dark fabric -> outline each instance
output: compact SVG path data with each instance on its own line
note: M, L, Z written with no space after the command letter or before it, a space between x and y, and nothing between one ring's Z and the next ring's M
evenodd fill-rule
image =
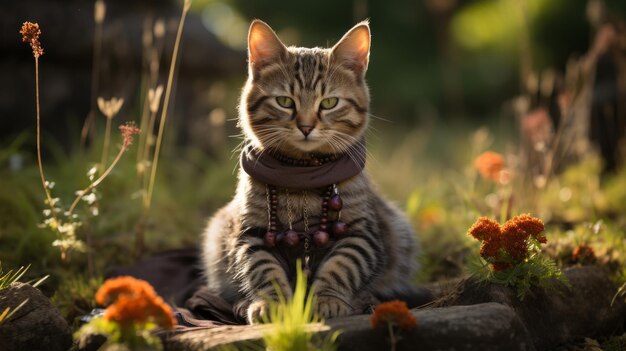
M105 278L109 278L127 275L135 277L147 281L154 287L156 291L165 301L174 306L182 306L204 282L202 278L202 269L200 261L200 248L185 248L165 251L143 259L131 266L116 267L107 272Z
M108 278L127 275L148 281L163 298L175 308L175 315L178 325L173 333L178 333L199 328L210 328L222 325L246 324L245 313L247 306L247 301L242 301L233 305L216 294L212 293L204 284L204 279L201 274L200 257L200 250L196 248L188 248L166 251L141 260L132 266L114 268L105 276ZM417 288L401 295L373 297L367 293L356 297L354 303L363 307L364 312L368 311L369 306L380 301L399 299L406 301L410 308L416 307L432 301L432 295L428 290L421 288Z
M217 295L210 292L204 285L205 280L202 276L202 269L200 261L200 248L185 248L165 251L143 259L131 266L115 267L104 276L108 278L128 275L149 282L155 289L157 293L175 309L175 315L179 325L178 329L185 330L191 327L213 327L221 325L244 324L246 323L238 306L234 306Z
M346 153L333 162L329 162L319 166L295 166L285 165L273 157L267 152L260 155L251 148L247 148L241 155L240 163L245 172L256 180L263 183L286 188L301 189L313 189L338 183L346 180L358 174L364 169L366 156L365 145L364 140L352 145Z

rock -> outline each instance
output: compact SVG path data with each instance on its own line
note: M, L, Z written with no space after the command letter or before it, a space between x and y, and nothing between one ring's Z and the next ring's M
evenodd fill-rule
M0 327L0 343L3 351L43 350L54 351L66 351L72 344L72 336L70 327L60 313L39 290L27 284L19 283L14 283L9 287L0 291L0 312L9 306L12 310L28 298L27 303L17 310L15 314Z
M417 320L417 327L409 332L404 331L400 333L401 338L397 345L397 350L521 350L535 350L527 334L525 328L512 309L498 303L487 303L469 306L456 306L412 311ZM381 329L372 330L369 323L369 316L363 315L353 317L331 320L327 323L334 329L342 330L339 340L339 350L385 350L389 349L387 330Z
M421 310L411 310L417 320L417 326L414 330L401 332L401 338L397 344L397 350L470 350L535 350L522 323L509 307L494 302L472 306L459 306ZM357 350L361 351L389 349L387 329L372 330L368 314L328 320L327 326L318 324L312 326L312 329L322 334L322 337L337 330L342 330L338 340L339 350ZM268 326L227 326L201 330L189 331L166 339L166 350L203 350L233 342L240 345L260 339Z
M496 302L510 307L514 310L526 327L537 350L550 349L579 337L597 337L614 335L624 329L626 310L624 301L618 299L611 305L612 300L618 289L610 280L606 272L599 266L568 267L564 272L571 284L571 289L564 287L559 291L548 292L538 289L521 301L517 298L514 290L497 284L489 283L479 283L470 279L462 281L448 297L439 302L439 305L471 305L488 302Z

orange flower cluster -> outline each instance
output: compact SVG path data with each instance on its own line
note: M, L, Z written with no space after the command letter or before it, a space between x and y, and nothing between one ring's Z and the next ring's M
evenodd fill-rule
M32 47L34 57L37 58L42 55L43 55L44 51L39 40L40 34L41 36L41 31L38 24L29 22L24 22L21 28L20 33L22 36L22 41L28 43Z
M121 324L144 323L150 320L165 328L171 329L176 323L173 317L171 308L156 293L153 288L148 282L128 276L124 276L107 280L100 289L96 292L96 302L101 305L111 304L106 309L104 315L105 319L117 322Z
M474 162L474 167L476 168L483 178L497 182L501 181L502 172L504 171L504 160L502 156L498 153L489 151L483 153L476 158Z
M496 222L485 217L479 218L468 231L469 235L482 242L480 250L480 256L492 263L493 271L500 271L508 268L514 264L522 261L527 258L529 254L528 247L528 238L535 238L539 243L546 243L547 239L545 235L541 235L544 229L544 225L541 220L528 214L524 214L516 217L509 220L502 226Z
M593 264L596 260L596 256L594 250L590 246L586 245L579 245L573 250L572 255L572 260L577 263L584 264Z
M414 328L416 325L416 319L410 312L405 302L403 301L395 300L379 304L376 308L373 315L371 316L370 320L372 328L376 328L390 324L397 326L402 329L408 330Z

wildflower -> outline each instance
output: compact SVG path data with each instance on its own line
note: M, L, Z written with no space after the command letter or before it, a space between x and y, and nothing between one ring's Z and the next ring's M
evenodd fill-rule
M544 223L540 219L533 217L529 214L524 214L515 217L509 220L505 225L503 229L504 232L513 231L518 232L522 232L526 235L533 237L540 241L541 243L545 243L547 241L546 236L540 235L544 229Z
M160 39L164 36L165 32L165 25L163 19L157 19L159 20L155 21L153 29L154 36L158 39Z
M505 269L526 259L529 255L529 239L534 238L540 243L547 243L547 238L542 233L544 229L544 225L541 220L528 214L523 214L510 219L502 226L490 219L482 217L477 220L468 231L469 235L482 242L480 250L480 256L491 263L494 271L500 271Z
M480 217L472 226L467 233L478 240L486 240L500 234L500 225L496 222L486 217Z
M98 97L97 102L98 107L102 114L104 114L108 119L112 119L116 115L117 115L122 106L124 102L124 98L118 98L114 97L106 101L103 97Z
M483 178L491 180L495 182L500 182L501 171L502 172L504 168L504 160L501 154L489 151L483 153L476 158L474 162L474 167L476 168Z
M166 328L172 328L175 324L171 308L156 293L151 285L145 281L128 276L124 276L107 280L96 294L96 302L102 305L110 304L105 311L104 318L125 325L136 323L144 323L150 320L154 320L159 325Z
M104 20L106 13L106 4L101 0L96 0L95 4L94 5L94 19L96 23L101 24Z
M33 54L36 59L43 55L44 51L39 40L40 34L41 36L41 31L38 24L26 21L28 22L24 22L21 28L20 33L22 36L22 41L28 43L31 47L33 51Z
M552 123L548 111L544 108L539 108L530 112L523 117L521 121L521 129L524 136L529 140L531 145L538 151L541 151L548 143L553 133Z
M133 136L140 133L140 129L136 127L134 123L130 122L120 126L119 128L122 134L123 140L123 147L126 148L132 144L133 140Z
M399 327L400 329L409 330L416 327L416 319L410 312L405 302L403 301L395 300L393 301L385 302L377 306L370 320L372 328L376 328L390 324Z
M596 256L594 250L590 246L586 245L579 245L573 250L572 255L572 260L577 263L584 264L593 264L596 260Z
M163 87L164 86L160 85L155 89L149 89L148 94L149 106L150 112L155 113L158 111L162 93L163 91Z

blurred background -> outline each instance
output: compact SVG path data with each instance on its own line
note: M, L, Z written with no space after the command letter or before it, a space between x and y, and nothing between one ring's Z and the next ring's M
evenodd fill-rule
M619 0L586 1L582 0L501 0L345 1L289 2L274 0L260 2L240 1L194 0L184 31L176 86L173 123L180 142L197 144L208 150L221 143L220 137L208 131L212 124L235 118L237 97L246 75L245 56L246 34L250 19L261 18L272 26L287 45L308 46L331 46L356 22L370 17L373 36L373 42L368 79L372 93L372 113L391 122L378 127L401 129L435 123L446 123L450 125L487 123L509 111L503 111L512 98L533 88L543 76L561 86L568 63L587 54L597 32L606 23L615 22L626 13L626 3ZM5 139L32 126L33 100L29 92L33 91L32 62L29 52L20 41L16 30L24 20L38 21L43 29L42 42L46 51L41 71L43 124L52 136L70 143L81 128L96 96L125 98L122 117L134 119L141 104L142 81L154 59L145 47L155 42L160 84L166 78L181 2L174 0L142 1L107 1L100 37L96 38L93 1L31 0L4 4L0 17L0 71L7 86L0 94L0 135ZM151 38L146 29L153 30L155 23L160 23L164 32L161 38ZM234 123L227 123L226 129L233 129Z
M420 282L458 275L470 244L464 233L479 214L502 218L528 211L555 225L556 232L581 231L600 220L621 246L625 246L626 178L622 166L626 117L626 1L620 0L410 0L294 1L194 0L185 22L175 69L153 202L145 206L145 178L153 164L142 150L154 148L156 130L147 122L154 114L158 125L164 103L151 106L159 86L166 86L183 3L176 0L31 0L5 2L0 13L0 128L0 259L9 267L31 263L40 271L89 267L90 276L101 276L111 265L128 263L144 254L170 248L197 245L207 217L233 196L236 178L238 131L236 124L238 96L246 78L246 36L249 22L256 17L270 23L287 46L331 46L358 21L369 18L373 35L368 78L371 94L372 127L368 135L369 169L384 193L405 209L425 241L424 270ZM73 265L60 264L58 248L50 245L60 234L38 225L47 217L36 165L35 130L35 82L33 58L29 47L20 41L19 28L24 21L39 22L44 55L39 58L43 157L46 177L57 185L51 190L65 206L89 183L88 171L95 165L110 164L122 138L113 132L108 157L102 156L108 112L97 100L124 99L120 109L110 117L115 132L124 121L134 121L144 129L135 148L130 149L97 191L97 201L85 205L77 238L88 244L71 257ZM492 182L480 178L474 159L484 151L494 150L502 156L507 175Z

